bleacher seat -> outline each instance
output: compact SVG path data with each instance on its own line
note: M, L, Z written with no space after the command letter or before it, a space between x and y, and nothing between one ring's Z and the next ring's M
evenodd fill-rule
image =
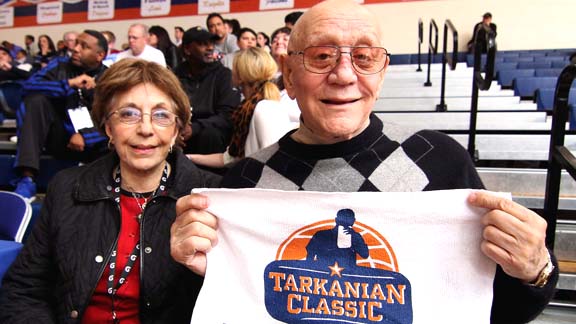
M499 84L500 84L502 88L511 88L513 84L514 79L518 77L534 77L535 69L513 69L511 70L501 70L499 71L497 80Z
M499 70L510 70L517 69L518 62L495 62L494 70L494 74L495 78L497 78Z
M558 77L563 69L561 68L551 68L547 69L535 69L535 77Z
M394 54L390 55L390 64L410 64L411 62L411 54Z
M526 57L504 57L504 62L534 62L534 57L530 56Z
M566 67L569 63L569 61L567 60L564 60L560 61L553 61L551 62L552 66L552 68L562 68Z
M553 77L516 77L513 83L514 95L523 98L533 98L537 89L540 88L555 88L557 82L557 78Z
M22 247L22 241L29 224L32 214L32 208L30 202L21 196L12 192L0 191L0 208L2 211L2 216L0 219L0 280L4 274L17 256Z
M520 69L546 69L551 68L551 62L540 61L528 62L522 62L522 61L517 63L517 68Z
M536 91L535 97L536 95L537 110L543 110L552 111L554 103L555 88L541 88ZM576 89L571 89L569 93L569 105L576 106Z

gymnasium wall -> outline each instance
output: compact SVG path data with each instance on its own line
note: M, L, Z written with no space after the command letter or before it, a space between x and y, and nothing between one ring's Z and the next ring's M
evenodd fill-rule
M420 17L424 22L425 38L427 42L429 21L434 18L439 28L441 44L444 21L450 19L459 32L459 47L464 50L466 42L470 39L473 26L480 20L483 13L489 10L493 15L493 21L498 27L498 50L542 49L547 48L576 48L576 34L568 28L573 24L576 1L572 0L435 0L410 1L390 0L367 0L364 5L369 7L374 13L380 17L385 28L385 36L387 40L385 45L392 54L417 53L417 22ZM117 35L117 48L125 41L127 28L131 23L142 22L150 25L162 25L172 35L174 26L182 25L185 29L198 25L205 26L206 15L144 18L139 16L139 12L135 9L132 14L123 14L120 19L92 22L41 25L21 27L0 28L0 40L6 40L22 45L25 34L39 35L45 33L55 40L60 39L65 31L86 29L111 30ZM231 0L231 13L223 13L224 18L237 18L242 25L270 34L274 29L283 25L283 19L286 14L294 10L303 10L314 1L296 0L296 9L257 11L248 11L238 10L233 4L257 3L257 0Z

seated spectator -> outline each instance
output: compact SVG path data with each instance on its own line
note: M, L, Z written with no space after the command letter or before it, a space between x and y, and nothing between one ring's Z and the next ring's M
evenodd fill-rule
M256 46L256 36L257 38L256 32L249 28L242 28L239 33L237 44L239 49L239 51L245 49ZM233 69L233 61L235 56L230 55L226 55L221 61L223 65ZM239 52L237 51L235 54Z
M227 33L236 36L236 38L238 38L240 34L240 31L242 28L238 20L236 19L225 19L224 21L226 28Z
M196 164L216 168L221 168L228 164L238 160L274 143L291 128L290 120L287 111L280 103L280 93L273 80L276 70L276 64L272 57L265 50L255 47L239 51L235 56L233 72L233 83L241 89L244 99L239 107L234 111L232 118L234 125L232 137L226 152L206 155L191 154L187 156Z
M290 38L291 29L285 27L281 27L273 32L271 37L272 41L271 48L271 53L273 57L277 63L278 69L277 76L276 78L278 87L282 90L284 89L283 81L281 72L282 68L282 57L287 54L288 43Z
M176 199L197 187L212 187L219 181L197 169L182 153L176 144L181 131L190 117L189 102L178 81L171 72L155 63L132 59L126 59L114 65L100 77L95 97L93 114L94 122L101 131L108 134L113 151L90 165L63 170L51 181L42 209L31 236L5 276L0 289L0 322L75 323L188 323L203 279L170 258L170 227L174 219ZM82 33L78 41L84 41Z
M129 48L117 55L117 61L127 58L137 58L155 62L165 67L166 67L166 61L163 53L159 50L149 45L148 46L149 38L148 27L143 24L134 24L129 27L128 36Z
M257 37L257 46L262 48L270 52L270 39L268 35L266 33L262 32L258 32Z
M27 51L28 59L32 62L33 62L34 56L39 50L37 43L35 41L35 37L32 35L28 34L26 35L25 36L25 50Z
M21 82L27 79L31 74L31 64L26 63L20 64L15 60L11 56L8 49L4 47L0 47L0 125L6 117L13 118L15 117L15 113L22 99L22 91Z
M185 153L207 154L224 152L231 138L232 128L231 114L240 102L240 96L237 90L233 88L232 83L231 71L214 58L214 42L217 37L201 27L197 26L186 31L183 37L182 47L185 59L174 71L180 80L184 89L192 103L193 113L191 121L191 126L183 135L186 142Z
M216 54L218 59L225 63L231 64L233 60L224 60L227 55L233 56L238 49L237 41L237 37L233 34L228 34L223 18L220 14L216 13L212 13L207 16L206 23L208 29L212 34L216 35L214 45L214 50ZM224 65L228 68L231 69L231 65Z
M292 29L300 17L302 16L303 12L301 11L295 11L286 15L284 19L285 25L286 28Z
M9 50L9 53L13 59L16 59L17 55L17 54L21 49L22 51L22 47L19 46L8 41L3 41L2 44L3 47Z
M115 48L115 44L116 40L115 34L111 31L107 30L101 32L108 42L108 55L112 54L116 54L121 52L121 51Z
M11 81L19 81L28 79L30 75L31 66L30 64L24 65L27 63L21 64L12 58L8 49L4 47L0 47L0 82ZM25 54L23 58L26 58Z
M180 56L179 58L177 47L171 42L170 37L167 30L160 26L156 25L150 27L149 32L149 45L155 48L160 50L163 54L166 61L167 67L173 70L180 62Z
M73 50L76 45L76 40L78 36L78 33L74 31L69 31L64 33L63 38L63 42L64 46L62 48L58 47L58 55L60 56L64 56L71 57L73 53Z
M17 154L15 160L16 171L22 176L17 182L15 192L27 198L33 198L36 193L36 185L34 179L38 174L41 154L44 150L58 158L79 161L90 161L102 155L106 148L106 139L91 123L89 113L92 105L94 88L98 79L106 68L102 63L107 51L107 41L98 31L86 30L77 37L77 44L71 57L58 57L53 60L43 69L35 73L23 84L24 98L23 110L19 110L17 115L18 131Z
M39 51L35 54L33 62L34 68L38 70L45 67L57 54L55 46L51 38L47 35L40 35L38 38L38 45Z
M174 32L175 44L177 47L181 45L182 41L182 38L184 33L184 29L180 26L176 26L175 28L174 26Z
M101 33L106 39L108 43L108 51L103 63L105 66L110 67L117 59L118 53L122 52L114 48L115 44L116 38L113 32L109 31L102 31Z
M30 70L32 67L32 62L29 58L28 54L27 54L26 50L22 49L19 51L18 52L14 61L19 65L27 64L30 66Z

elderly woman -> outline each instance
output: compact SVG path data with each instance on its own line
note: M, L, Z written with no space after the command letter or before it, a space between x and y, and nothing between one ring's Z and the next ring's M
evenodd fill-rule
M49 187L40 216L22 251L4 278L0 300L0 322L79 323L188 323L202 280L170 258L170 227L174 220L176 199L189 193L194 187L214 187L218 180L197 169L181 152L177 144L180 133L190 118L190 104L177 79L168 69L144 60L126 59L116 63L102 75L97 86L92 114L94 123L108 135L112 153L88 165L66 170L55 176Z
M226 152L211 154L189 154L188 157L197 164L215 168L221 168L230 163L238 160L274 143L295 125L291 124L287 109L280 102L280 92L273 80L277 68L274 60L270 54L261 48L253 47L236 52L233 64L233 83L240 88L245 99L232 115L232 119L234 128L232 138Z

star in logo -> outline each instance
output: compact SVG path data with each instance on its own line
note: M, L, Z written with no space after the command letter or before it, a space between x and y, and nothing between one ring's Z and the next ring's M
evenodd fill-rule
M341 278L341 272L345 269L338 265L338 262L334 262L336 263L332 266L328 266L328 267L331 271L330 276L332 276L336 275Z

